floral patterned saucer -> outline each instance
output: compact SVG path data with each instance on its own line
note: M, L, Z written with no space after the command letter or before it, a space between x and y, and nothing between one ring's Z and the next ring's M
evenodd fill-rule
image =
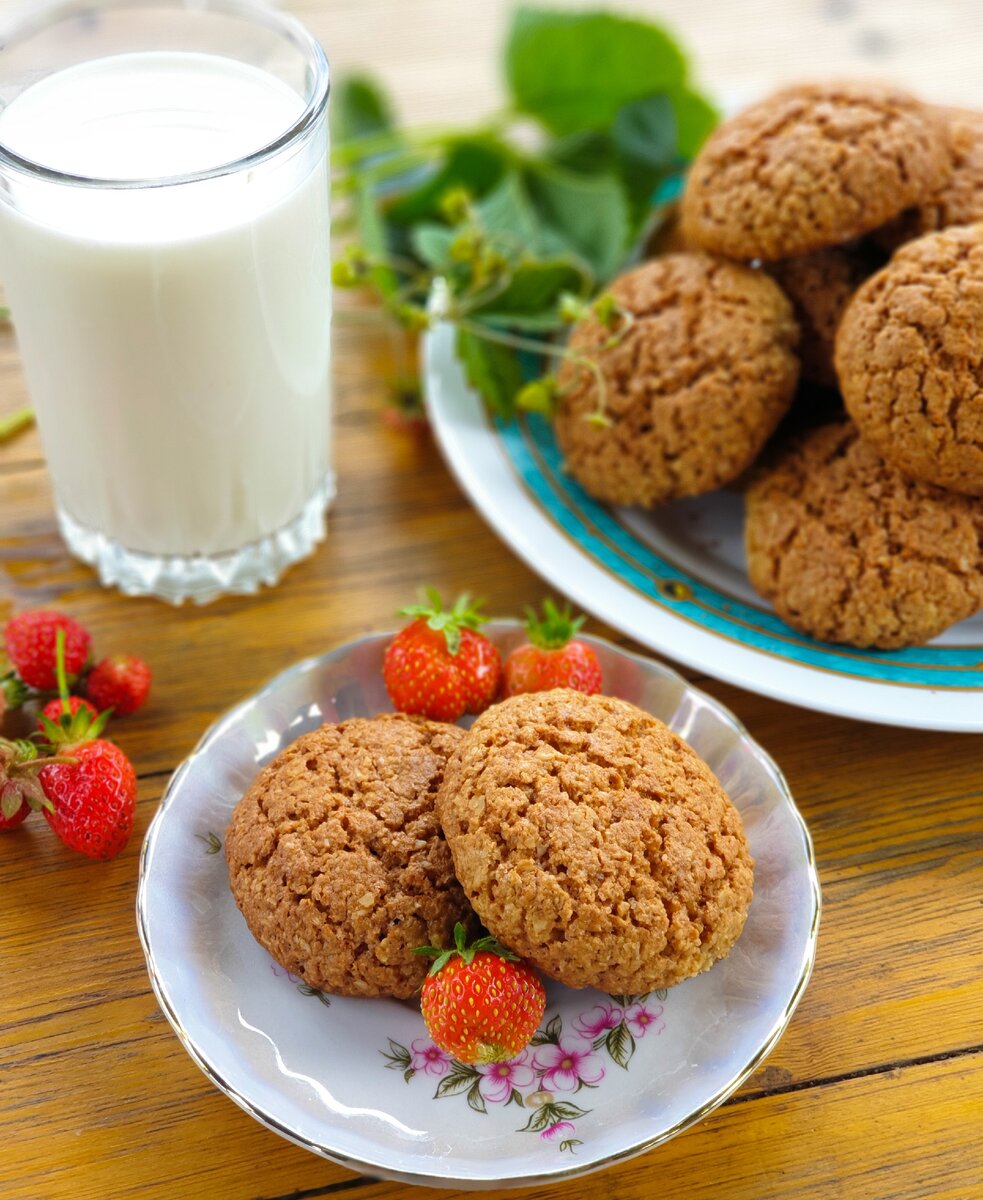
M710 764L742 813L756 866L755 894L745 931L731 955L712 970L667 992L611 997L549 983L546 1014L533 1043L512 1062L476 1067L455 1062L430 1041L416 1003L332 997L315 991L277 966L251 938L229 892L221 841L231 810L259 767L300 734L321 723L390 710L380 671L387 634L346 645L285 672L218 722L174 776L143 846L137 908L139 929L157 999L191 1056L221 1090L268 1127L298 1144L352 1169L405 1182L464 1187L527 1186L582 1174L656 1146L703 1117L726 1098L764 1058L787 1026L812 970L821 901L810 838L778 769L727 710L662 665L591 638L601 660L606 690L648 709L685 737ZM505 649L522 635L517 625L498 622L488 632Z

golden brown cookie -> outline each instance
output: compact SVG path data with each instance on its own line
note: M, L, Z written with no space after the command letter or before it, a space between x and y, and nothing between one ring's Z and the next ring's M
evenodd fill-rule
M779 92L721 125L709 138L690 169L682 206L682 233L692 245L733 258L773 260L800 255L852 239L878 227L905 208L922 202L944 184L949 167L945 126L933 112L906 93L896 89L860 82L792 87Z
M613 994L641 993L674 984L706 969L729 952L742 931L752 896L753 868L740 816L706 763L662 722L625 701L562 689L510 698L482 714L450 760L437 804L459 878L475 909L491 933L549 975L572 987L595 987Z
M768 272L780 285L791 301L801 330L801 339L798 349L803 379L832 389L837 386L833 357L836 330L848 302L861 283L874 271L876 263L871 254L859 245L831 247L806 255L769 264Z
M436 817L434 802L448 756L464 733L458 727L397 714L328 725L302 736L262 771L235 808L225 841L231 888L253 936L281 965L315 988L346 995L409 997L421 986L430 964L412 949L421 945L451 945L454 923L471 919L469 906L455 877L451 856Z
M790 304L776 283L762 273L701 254L680 253L656 259L618 278L609 289L633 320L626 333L605 328L592 316L572 331L570 351L595 363L604 381L603 405L609 424L600 427L588 420L599 404L600 386L593 372L577 361L565 361L559 374L560 402L554 429L569 470L592 496L608 502L652 506L674 498L711 491L734 479L752 462L790 404L800 368L793 349L799 335Z
M877 243L892 251L905 242L926 233L953 226L983 221L983 113L959 109L937 108L936 112L946 125L950 159L950 175L940 189L918 206L906 210L875 233Z
M835 363L845 404L864 437L870 440L890 463L914 478L973 495L983 495L983 224L953 227L904 244L886 266L859 288L843 316L836 339Z
M746 496L746 548L750 581L788 624L821 640L889 650L924 643L983 606L983 502L910 480L885 462L849 422L819 428L791 446L751 484Z

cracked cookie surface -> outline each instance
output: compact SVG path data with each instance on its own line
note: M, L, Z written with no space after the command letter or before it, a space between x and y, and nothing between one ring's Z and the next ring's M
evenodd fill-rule
M771 467L762 470L746 494L746 547L750 581L789 625L824 641L887 649L922 644L983 607L983 502L909 479L886 463L850 422L822 427L789 446Z
M712 491L735 479L750 465L791 404L800 368L794 350L799 334L790 303L776 283L762 273L699 253L681 253L658 258L618 278L608 289L633 316L635 324L612 346L606 346L613 334L592 316L575 326L568 345L572 353L593 359L603 377L607 427L596 427L587 419L598 406L599 385L592 371L566 359L559 372L560 396L554 429L569 470L592 496L611 503L651 506L679 497Z
M934 110L945 123L950 157L950 175L942 187L919 205L903 212L875 233L876 242L888 250L893 250L905 242L926 233L954 226L983 221L983 113L956 109L938 108Z
M849 300L860 285L875 269L876 264L871 255L860 246L836 246L805 255L768 264L768 272L779 284L792 303L801 332L798 354L801 362L803 379L830 388L838 387L833 359L836 331Z
M720 126L707 141L690 169L682 204L682 230L689 243L733 258L773 260L804 254L855 238L879 227L905 208L922 202L944 184L950 165L945 126L935 113L905 92L864 82L790 87L755 105Z
M438 823L434 803L448 756L464 733L459 727L398 714L328 725L302 736L261 771L234 811L224 842L232 891L254 937L280 964L312 987L345 995L409 997L420 987L431 964L412 950L419 945L452 945L454 922L471 920L470 909L454 874L450 852Z
M862 285L849 304L836 336L835 363L846 408L863 434L891 464L915 478L970 495L983 494L983 224L950 228L905 244L895 254L888 265Z
M753 868L740 816L706 763L662 722L623 700L559 690L517 696L498 704L479 717L450 760L437 804L459 878L475 909L491 933L550 976L572 987L596 987L611 994L636 994L671 985L704 970L729 952L742 931L752 896Z

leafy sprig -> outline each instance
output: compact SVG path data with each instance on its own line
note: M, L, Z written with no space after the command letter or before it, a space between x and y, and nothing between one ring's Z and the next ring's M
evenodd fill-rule
M362 75L341 81L334 104L335 185L345 207L340 223L358 236L335 266L336 285L367 288L380 299L383 310L413 332L427 330L436 319L456 325L456 351L469 380L496 414L508 419L518 407L550 414L563 391L554 371L527 383L529 356L571 362L568 380L588 371L596 384L597 406L587 419L605 424L604 378L595 358L571 352L559 342L565 326L592 314L611 334L601 349L610 349L628 333L633 319L604 288L608 279L639 256L665 211L661 200L677 192L687 164L717 120L716 112L690 84L685 54L669 34L657 25L608 13L519 7L504 47L507 107L479 127L465 130L408 130L398 125L390 101L376 82ZM439 307L433 305L435 281L441 280Z

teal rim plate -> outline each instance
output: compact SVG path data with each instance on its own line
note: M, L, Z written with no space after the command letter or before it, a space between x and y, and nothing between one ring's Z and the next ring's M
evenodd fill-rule
M788 627L750 587L744 569L742 496L729 490L672 504L654 512L606 506L590 498L566 473L548 421L533 414L507 423L492 419L464 378L453 351L454 329L438 325L425 341L425 388L430 419L446 460L467 494L503 540L540 575L586 610L652 650L744 688L819 711L892 725L983 733L983 613L956 626L928 645L894 652L862 650L819 642Z

